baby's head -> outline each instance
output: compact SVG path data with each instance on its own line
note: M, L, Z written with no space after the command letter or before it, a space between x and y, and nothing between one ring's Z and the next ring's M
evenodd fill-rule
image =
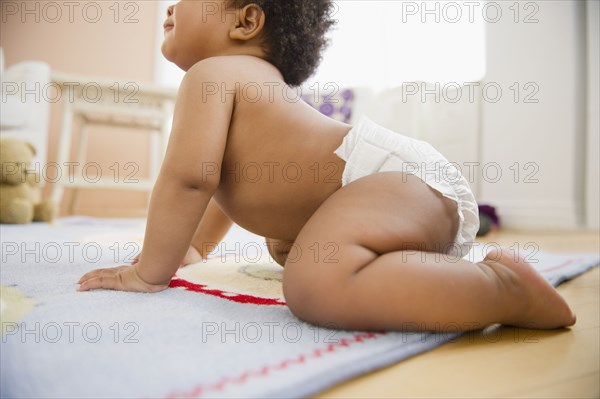
M314 73L321 60L321 54L327 44L325 34L335 23L331 17L333 6L331 0L225 0L228 6L235 9L241 9L250 4L255 4L261 8L265 15L265 23L262 35L262 46L268 61L278 68L287 84L294 86L298 86Z

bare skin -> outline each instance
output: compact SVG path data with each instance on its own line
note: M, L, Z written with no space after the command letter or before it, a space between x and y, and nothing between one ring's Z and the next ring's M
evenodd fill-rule
M352 127L329 119L297 99L276 68L268 62L259 42L265 16L255 4L223 17L188 19L202 12L202 1L183 1L169 9L163 54L187 72L178 95L170 144L152 196L143 251L136 265L90 271L80 278L80 290L107 289L148 292L164 291L180 265L203 258L211 243L220 240L233 221L252 232L267 238L268 247L275 260L285 266L283 288L288 306L296 316L313 323L349 329L436 330L471 330L495 323L538 328L557 328L574 324L576 318L562 298L530 265L506 252L494 253L478 264L447 257L444 253L457 234L458 220L455 203L443 197L415 177L398 172L376 173L342 187L341 178L345 163L333 153Z

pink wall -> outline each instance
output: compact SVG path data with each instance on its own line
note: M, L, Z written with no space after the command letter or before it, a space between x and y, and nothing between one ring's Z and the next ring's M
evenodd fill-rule
M1 0L0 45L4 50L6 66L25 60L39 60L47 62L51 68L62 72L126 82L153 82L155 39L157 26L157 7L155 1L81 1L71 2L29 1L11 1ZM147 170L149 143L145 134L122 131L117 132L94 128L90 134L88 160L98 162L104 168L116 162L137 162L140 166L140 177L144 177ZM101 216L144 216L147 203L147 194L134 192L88 189L81 190L75 208L75 213ZM48 156L48 162L56 161L60 112L60 104L52 104L51 111ZM71 190L66 191L62 209L72 196ZM46 195L52 190L50 184L44 190Z

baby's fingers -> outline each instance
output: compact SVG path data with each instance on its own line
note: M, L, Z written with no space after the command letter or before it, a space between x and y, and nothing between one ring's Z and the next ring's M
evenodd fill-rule
M87 291L97 289L105 289L125 291L136 292L158 292L168 288L169 284L149 284L140 279L136 272L134 267L130 266L121 266L119 267L94 270L84 275L79 281L80 286L77 291Z
M77 291L87 291L97 289L106 289L117 290L121 289L122 284L118 275L114 275L106 276L99 275L99 276L88 279L81 283Z
M112 290L119 290L123 289L123 283L119 271L121 267L106 269L97 269L87 273L82 276L77 284L80 284L78 291L87 291L102 288Z
M80 284L85 281L96 277L100 275L104 269L96 269L86 273L78 280L77 284Z

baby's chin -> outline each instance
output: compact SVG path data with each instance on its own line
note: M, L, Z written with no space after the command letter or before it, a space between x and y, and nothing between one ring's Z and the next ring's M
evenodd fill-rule
M173 62L171 51L169 51L166 41L163 41L162 45L161 46L161 52L164 58L169 61L172 62Z
M168 61L177 65L180 69L184 69L176 62L176 58L175 55L172 50L171 52L165 42L164 41L161 47L161 52L164 58Z

